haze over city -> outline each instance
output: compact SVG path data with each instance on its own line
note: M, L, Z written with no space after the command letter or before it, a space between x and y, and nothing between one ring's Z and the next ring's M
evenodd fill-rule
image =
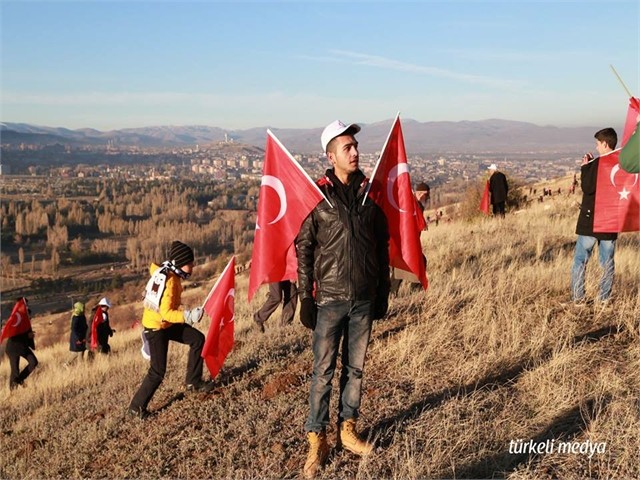
M155 125L207 125L230 129L258 127L299 128L321 127L336 118L367 123L392 118L396 112L419 121L453 121L497 118L560 126L620 125L627 108L627 94L608 66L613 64L633 94L640 94L639 45L640 5L634 1L545 1L505 3L481 1L365 2L266 1L244 2L59 2L2 1L2 70L1 121L74 128L88 127L104 130Z

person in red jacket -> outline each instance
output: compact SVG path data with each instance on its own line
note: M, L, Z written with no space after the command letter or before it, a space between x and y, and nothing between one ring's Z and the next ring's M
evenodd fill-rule
M34 337L35 335L31 327L30 317L31 311L28 307L27 298L21 297L17 302L10 317L3 328L1 338L8 338L7 342L5 352L9 358L10 368L11 371L9 381L10 390L14 390L19 386L24 386L24 382L35 369L38 365L38 361L33 351L35 348ZM21 372L20 368L20 358L27 360L28 364Z

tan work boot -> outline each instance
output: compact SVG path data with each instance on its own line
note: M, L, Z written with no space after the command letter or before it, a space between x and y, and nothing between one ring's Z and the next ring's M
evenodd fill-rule
M373 444L361 439L356 432L356 420L352 418L344 421L339 425L338 444L338 448L342 447L347 450L358 455L364 456L370 454L374 448Z
M316 475L318 471L325 463L329 454L329 445L328 447L326 432L322 431L323 432L308 432L307 436L309 443L309 450L303 472L304 477L308 479L313 479Z

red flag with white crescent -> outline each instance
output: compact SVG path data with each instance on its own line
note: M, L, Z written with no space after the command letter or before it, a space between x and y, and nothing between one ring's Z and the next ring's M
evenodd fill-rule
M0 343L4 340L31 330L31 325L27 302L24 297L18 300L14 306L12 312L4 326L0 335Z
M398 115L395 119L384 147L373 174L369 194L385 213L388 222L390 238L389 245L390 266L414 273L420 281L425 290L428 286L425 263L420 240L420 221L418 217L421 213L412 190L409 170L400 120Z
M261 284L297 279L297 260L293 243L304 220L321 200L325 197L317 186L271 131L268 130L260 192L258 202L257 217L251 263L248 296L249 302Z
M598 167L595 199L593 231L598 233L603 232L627 232L640 231L640 182L638 174L628 173L621 169L619 162L619 150L600 156L598 160Z
M233 256L214 285L203 305L203 309L207 313L211 320L209 328L201 355L205 362L213 379L217 376L229 352L233 349L234 341L234 311L235 289L235 257Z

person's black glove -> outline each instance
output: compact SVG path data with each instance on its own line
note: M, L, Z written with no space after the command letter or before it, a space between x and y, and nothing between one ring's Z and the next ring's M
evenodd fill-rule
M377 298L374 304L373 313L373 320L379 320L383 318L386 314L388 310L388 299L386 295L381 297Z
M314 330L316 325L317 319L317 306L313 298L304 298L301 303L300 316L300 320L303 325L309 329Z

